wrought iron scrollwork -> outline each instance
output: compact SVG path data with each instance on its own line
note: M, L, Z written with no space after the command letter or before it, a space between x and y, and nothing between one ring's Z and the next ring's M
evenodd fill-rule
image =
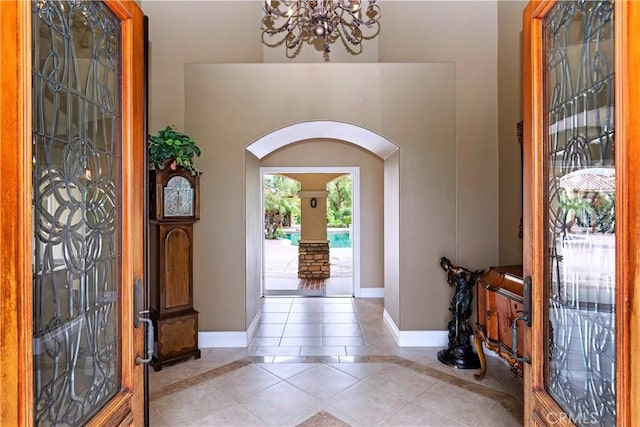
M35 423L39 425L82 425L114 396L119 389L118 362L118 302L117 293L120 274L120 164L121 124L120 111L120 22L101 1L49 1L32 1L33 55L33 168L34 256L33 265L34 317L33 326L35 413Z
M546 109L548 127L547 152L548 188L548 250L547 273L549 290L548 367L547 390L577 425L589 425L595 420L602 425L616 425L615 370L615 219L611 208L615 203L615 170L613 1L581 1L558 2L544 20L544 31L546 55Z

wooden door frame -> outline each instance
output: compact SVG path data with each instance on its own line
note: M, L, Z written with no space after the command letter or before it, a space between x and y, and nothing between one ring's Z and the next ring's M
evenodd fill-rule
M0 96L0 158L3 162L0 171L0 260L0 303L2 307L0 313L0 352L2 359L0 366L0 425L32 425L33 400L31 343L32 337L32 270L31 259L23 254L32 254L32 243L25 233L32 228L31 217L32 179L30 165L25 162L31 155L31 10L19 1L2 1L0 5L0 55L4 58L0 63L0 78L2 85Z
M0 172L0 301L2 308L0 314L0 352L2 359L0 366L0 425L33 426L33 420L32 307L32 213L31 80L31 2L22 0L0 1L0 53L4 59L0 63L0 78L2 85L0 96L0 157L2 164ZM123 202L122 249L123 256L120 297L121 344L123 349L121 364L122 387L120 392L91 420L90 425L114 425L124 423L141 423L144 418L144 367L135 363L136 356L143 356L144 328L133 329L133 277L144 277L144 248L134 236L143 236L144 214L144 145L143 112L144 108L143 13L132 0L104 0L122 23L122 100L122 129L131 131L123 132L122 151L122 198Z
M629 0L616 0L614 14L615 36L616 182L616 308L616 368L617 424L627 426L640 425L640 390L640 333L640 248L640 126L638 118L632 115L640 110L640 84L636 76L640 69L640 31L636 30L640 22L640 2ZM531 360L544 361L546 338L543 326L547 320L537 318L545 304L544 247L546 229L540 212L544 212L545 181L541 167L544 154L543 144L534 142L544 140L542 63L542 19L556 2L555 0L534 0L529 3L523 14L523 28L524 44L523 55L524 177L524 276L532 276L533 290L532 297L533 327L527 331L527 343ZM525 425L546 425L545 414L538 413L537 408L550 412L562 410L545 391L543 362L525 366Z
M640 122L637 115L640 111L640 83L637 76L640 67L640 2L629 0L617 0L615 9L616 93L616 140L623 143L616 146L616 168L620 171L616 175L616 187L619 188L616 203L616 225L617 229L616 256L617 283L618 283L616 306L623 308L621 315L617 316L616 335L619 343L616 354L618 367L617 377L618 413L618 425L635 426L640 422L640 237Z

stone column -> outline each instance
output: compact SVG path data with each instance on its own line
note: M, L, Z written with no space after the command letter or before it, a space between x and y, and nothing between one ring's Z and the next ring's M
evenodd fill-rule
M301 200L301 219L302 225L299 246L298 277L304 279L324 279L330 277L329 249L329 243L327 238L326 221L327 191L311 191L307 190L298 192Z

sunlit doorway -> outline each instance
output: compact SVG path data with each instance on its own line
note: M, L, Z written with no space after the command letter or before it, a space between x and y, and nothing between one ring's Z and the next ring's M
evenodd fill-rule
M264 217L263 264L263 296L289 295L300 296L353 296L359 288L359 226L359 168L331 167L282 167L262 167L261 172L262 204ZM304 272L304 259L323 258L318 254L308 254L304 248L305 242L316 242L308 239L310 223L315 222L321 218L328 243L328 274L320 278L308 276ZM316 182L315 190L308 191L309 182ZM320 192L317 185L320 181L325 182ZM311 213L316 214L316 219L311 218ZM303 225L307 224L306 235ZM318 203L319 210L313 210ZM317 269L326 267L312 266Z

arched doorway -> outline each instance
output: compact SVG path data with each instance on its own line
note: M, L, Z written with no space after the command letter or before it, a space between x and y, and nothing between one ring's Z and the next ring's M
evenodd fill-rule
M336 225L328 219L331 192L327 190L327 203L321 203L327 206L320 215L326 218L324 226L329 246L328 261L330 269L318 281L301 273L299 253L300 240L304 226L305 216L301 216L301 222L282 229L285 234L280 240L265 236L263 247L262 295L267 296L294 295L299 296L354 296L356 288L360 290L360 168L331 166L323 167L260 167L263 192L262 195L262 211L267 211L267 180L274 175L281 175L298 181L305 181L304 177L308 177L315 181L319 179L327 184L322 187L328 189L328 185L339 177L349 177L349 224ZM306 204L310 203L310 199L301 199ZM315 212L315 209L309 209L308 213Z
M355 146L381 159L384 166L384 186L398 187L398 167L399 162L395 161L388 165L386 160L398 150L398 146L382 136L361 127L351 124L332 121L310 121L296 124L279 129L266 135L247 146L246 150L259 160L282 148L291 144L314 139L325 139L344 142ZM382 279L379 284L360 283L359 258L360 254L359 243L359 230L357 230L357 219L354 219L353 264L353 275L354 279L353 294L357 297L375 296L380 297L384 296L384 282ZM399 236L381 224L378 231L380 235L384 234L384 244L391 242L390 247L398 249L399 245L393 243ZM396 198L394 204L388 201L384 195L384 211L397 212L399 208ZM247 239L257 239L256 233L247 233ZM254 247L258 242L252 241L247 244ZM386 248L384 256L386 260L388 251ZM331 170L336 170L335 167L326 167ZM354 193L354 200L360 199ZM262 212L258 211L256 215L262 216ZM390 259L400 259L396 255ZM354 217L356 209L361 209L354 207Z

